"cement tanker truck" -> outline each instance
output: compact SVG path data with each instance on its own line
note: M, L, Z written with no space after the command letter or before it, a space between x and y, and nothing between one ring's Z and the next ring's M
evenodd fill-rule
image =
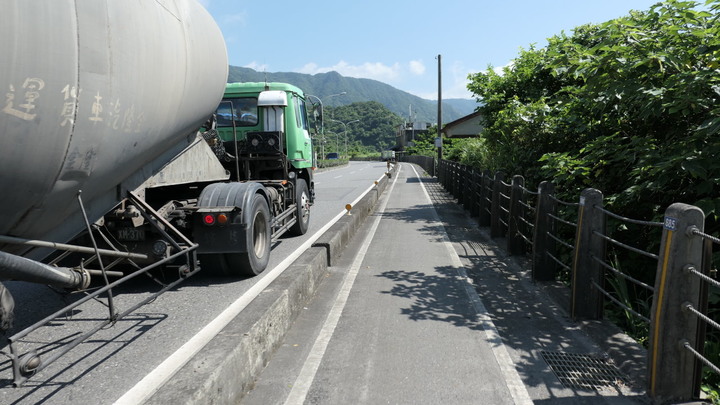
M311 138L305 97L298 87L275 83L227 84L228 62L222 33L205 9L194 0L1 1L0 9L0 82L4 95L0 105L0 186L5 191L0 199L0 280L18 280L87 292L83 297L7 338L16 386L100 329L130 313L201 269L234 276L256 275L266 268L272 242L286 232L302 235L307 230L314 193ZM90 300L106 300L108 317L47 357L21 344L29 334ZM137 276L161 271L174 277L141 301L123 310L114 305L113 288ZM5 332L12 327L14 305L10 290L0 285L0 326Z

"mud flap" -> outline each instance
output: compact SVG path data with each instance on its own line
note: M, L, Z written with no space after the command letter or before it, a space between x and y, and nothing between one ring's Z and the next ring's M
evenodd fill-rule
M5 331L9 330L13 326L14 320L14 307L15 305L14 300L8 289L0 282L0 330Z

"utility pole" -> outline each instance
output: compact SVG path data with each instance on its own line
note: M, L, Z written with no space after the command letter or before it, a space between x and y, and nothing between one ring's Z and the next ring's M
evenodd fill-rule
M442 85L441 62L441 56L439 53L437 57L438 63L438 93L437 116L437 120L438 140L437 144L438 148L438 161L442 159L443 152L442 139L442 134L441 130L442 126Z

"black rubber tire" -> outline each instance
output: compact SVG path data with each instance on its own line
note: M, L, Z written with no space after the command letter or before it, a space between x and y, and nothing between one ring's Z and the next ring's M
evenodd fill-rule
M265 270L269 261L271 242L270 215L268 205L266 200L261 194L256 194L253 198L251 209L250 222L246 231L246 253L225 254L228 263L231 268L239 270L243 275L254 276L260 274Z
M304 235L308 230L310 219L310 196L308 186L304 179L297 179L295 187L296 189L296 199L297 203L296 216L297 222L289 229L289 233L296 236Z
M252 197L250 223L245 235L246 253L229 253L207 254L200 255L200 263L210 274L233 277L244 276L254 276L263 272L267 266L269 260L271 244L270 217L267 202L262 195L257 194Z

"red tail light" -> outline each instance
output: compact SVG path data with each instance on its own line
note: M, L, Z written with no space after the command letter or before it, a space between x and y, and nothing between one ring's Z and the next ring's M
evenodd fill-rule
M203 218L203 222L207 225L214 225L216 221L214 215L210 214L205 214Z

